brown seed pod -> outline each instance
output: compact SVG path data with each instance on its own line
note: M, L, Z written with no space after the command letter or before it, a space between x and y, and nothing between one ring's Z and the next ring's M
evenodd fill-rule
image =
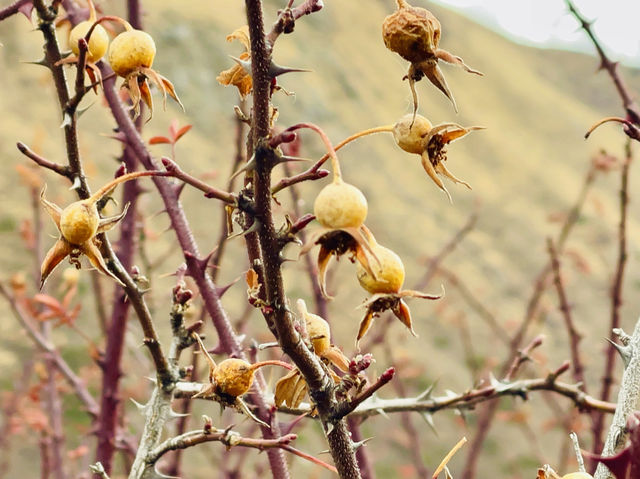
M429 11L423 8L411 6L403 0L398 0L399 9L384 19L382 30L383 40L387 48L397 53L406 60L412 63L416 63L434 55L439 43L441 32L441 25L434 15Z
M273 360L269 360L251 364L241 359L235 358L225 359L215 367L212 373L212 381L214 389L217 394L229 396L235 398L247 393L252 385L255 372L258 368L268 365L276 365L291 369L290 365L281 361Z
M461 67L467 72L482 75L482 73L467 66L461 58L445 50L439 48L441 33L441 27L439 22L431 12L422 8L409 5L405 0L397 0L398 10L384 19L382 30L382 35L386 47L411 63L405 79L408 79L413 99L414 109L414 118L419 104L415 87L415 83L425 77L450 99L457 112L457 105L443 74L438 65L439 60Z
M234 358L230 358L219 363L213 372L213 381L216 386L216 392L234 397L240 396L246 393L250 388L252 384L255 370L250 363L241 359Z

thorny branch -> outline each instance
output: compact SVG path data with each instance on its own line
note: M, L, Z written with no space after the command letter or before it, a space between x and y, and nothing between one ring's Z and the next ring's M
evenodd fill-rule
M266 303L274 312L265 319L273 323L281 348L293 361L304 376L317 407L328 441L330 451L340 477L344 479L359 479L360 475L354 452L354 448L344 419L335 422L331 422L337 402L332 382L318 358L307 347L294 327L292 314L288 308L283 281L280 256L281 248L274 224L271 208L271 171L276 162L276 153L269 144L270 124L270 84L269 67L271 63L271 53L265 37L261 0L245 0L251 44L253 95L252 133L256 166L254 178L254 193L256 205L256 216L260 222L258 237L262 254L262 262Z
M640 396L640 318L636 324L632 335L629 336L619 329L615 331L623 345L618 347L625 364L625 368L622 379L614 416L602 452L602 456L610 456L624 448L628 434L626 427L627 420L631 413L637 409ZM607 479L612 477L607 467L600 463L594 476L595 479Z
M561 266L557 251L551 238L548 238L547 243L549 253L554 277L554 282L558 295L561 310L569 336L571 356L571 360L573 367L574 380L578 383L583 391L586 391L586 384L584 376L584 367L579 352L579 343L581 339L581 335L577 330L573 319L569 302L567 298L561 273Z
M608 413L614 413L616 405L610 402L605 402L584 393L578 386L558 381L557 377L569 369L569 363L567 362L545 377L510 381L500 381L494 380L494 384L476 389L471 389L459 394L451 393L441 396L432 396L431 393L414 397L387 399L382 399L376 396L370 398L362 403L349 416L372 416L380 414L407 411L426 413L434 413L442 410L453 409L472 409L478 404L502 397L513 396L527 400L530 392L539 391L549 391L570 399L577 408L586 411L598 410ZM183 382L178 384L174 393L176 397L191 397L204 386L200 383ZM311 405L303 403L299 408L295 409L282 406L279 411L290 414L298 415L311 412Z
M518 356L518 352L533 321L537 315L540 302L548 286L551 270L551 266L548 260L535 279L532 293L527 303L523 320L518 330L511 340L508 355L502 366L502 371L506 373L513 361ZM463 479L472 479L475 475L477 464L484 440L489 433L493 419L498 409L498 402L491 402L478 416L477 431L470 443L466 464L462 475ZM595 158L590 164L581 189L575 202L562 225L555 243L557 251L561 255L569 235L578 221L590 190L597 175L598 168Z
M0 10L0 21L20 12L24 8L30 4L32 0L19 0L14 3Z
M626 141L625 161L622 166L620 192L618 238L618 255L611 292L611 315L609 327L609 340L614 341L616 337L615 333L616 329L621 327L620 309L623 301L623 281L627 257L627 222L629 197L628 186L629 171L632 159L630 139ZM609 400L614 380L614 371L616 356L614 345L609 345L606 351L605 363L600 394L600 398L605 401ZM592 433L594 440L593 452L598 454L604 446L602 438L604 426L604 417L599 414L594 417Z
M565 0L570 11L578 21L594 45L600 58L601 62L600 68L605 69L611 78L622 101L623 105L630 120L640 127L640 108L637 103L633 100L633 97L619 71L619 63L611 61L608 57L596 36L591 28L592 22L587 21L577 9L571 0Z

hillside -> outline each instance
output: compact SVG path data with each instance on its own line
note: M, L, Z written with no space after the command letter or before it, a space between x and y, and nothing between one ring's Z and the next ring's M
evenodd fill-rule
M448 147L448 168L472 186L474 191L448 184L453 204L429 181L417 158L400 151L388 134L365 138L340 153L345 178L362 189L369 201L369 225L381 242L403 256L409 288L425 273L424 261L446 244L478 204L479 220L475 229L445 262L510 332L523 316L533 280L546 261L545 237L557 234L558 224L548 220L551 214L565 213L577 198L592 155L602 148L613 154L622 153L625 137L613 125L600 128L587 143L582 135L600 117L620 114L620 103L607 75L595 73L598 61L592 57L520 46L443 8L432 8L443 25L442 46L485 74L482 79L446 65L442 67L460 109L457 116L446 98L425 81L417 83L421 113L435 123L450 122L488 127ZM393 0L327 2L323 13L299 20L294 35L280 37L274 56L278 64L314 70L285 76L280 84L296 96L275 95L281 126L307 120L323 127L335 142L361 129L392 123L411 110L409 86L401 80L408 65L384 47L379 29L384 17L395 9ZM178 145L177 160L185 169L221 187L227 182L232 155L233 107L238 101L235 89L221 87L214 79L218 72L229 67L241 46L224 42L226 35L245 22L240 2L211 2L191 5L167 0L146 1L148 30L158 42L157 70L173 81L187 111L183 115L171 102L166 113L159 108L144 131L145 138L164 133L173 117L195 126ZM41 56L40 36L22 16L0 24L0 150L6 169L0 180L0 262L3 281L14 271L33 269L19 237L20 222L31 215L28 192L21 184L14 166L27 163L14 147L17 140L32 145L48 158L63 162L64 152L52 85L44 68L24 63ZM395 323L388 341L398 341L397 357L412 361L420 379L408 383L409 394L439 377L438 389L461 391L473 385L468 370L450 359L465 357L455 320L464 313L473 333L475 354L489 365L498 364L505 355L501 346L451 285L439 277L428 286L434 292L442 281L448 296L440 305L414 300L410 303L420 340L412 339ZM609 315L609 285L616 255L618 173L599 177L568 247L589 265L588 275L566 261L567 288L580 329L584 334L583 351L601 352ZM531 427L546 440L531 444L517 425L504 425L492 432L478 477L530 477L539 457L554 463L564 430L557 428L541 433L549 414L542 398L535 398L523 408L533 415ZM90 98L95 103L81 119L81 145L94 187L112 174L120 145L106 137L114 127L100 99ZM355 309L362 295L345 260L330 279L329 289L339 295L330 310L342 346L350 353L361 312ZM630 239L623 324L630 329L639 311L638 233L638 174L631 172ZM530 370L537 374L569 357L554 293L545 299L546 312L531 333L544 332L548 337L538 365ZM219 208L188 189L183 198L203 252L212 249L218 237ZM432 467L461 434L472 435L474 419L470 415L468 432L446 411L435 417L442 434L436 437L424 428L425 460ZM13 377L29 347L8 311L0 313L0 359ZM156 194L148 194L143 203L146 228L159 236L149 253L152 260L161 257L175 240L166 232L167 217L154 215L161 209ZM380 461L380 477L400 477L394 456L404 446L396 441L389 449L382 440L368 445ZM241 241L235 239L223 264L221 283L233 280L246 265ZM309 296L303 268L294 263L286 269L290 296ZM154 278L152 298L157 314L163 316L173 278ZM45 172L51 197L62 203L72 200L65 183ZM243 311L244 286L238 285L225 298L225 304L234 317ZM323 153L321 143L309 133L303 133L303 155L315 159ZM313 197L323 183L301 186L305 212L311 212ZM586 360L594 390L601 371L596 353ZM381 417L367 423L366 434L381 436L387 422ZM157 274L173 272L181 260L175 253L164 262ZM640 72L625 71L630 86L640 85ZM386 366L384 348L376 349L380 370ZM82 321L93 322L91 305L85 306ZM168 148L153 146L154 155L169 155ZM282 192L283 212L288 211L289 195ZM282 2L270 1L270 18ZM113 1L104 1L105 11L115 9ZM83 276L84 290L90 290L89 276ZM133 369L131 383L144 373ZM46 232L54 234L54 227L46 220ZM495 456L500 456L500 470L496 470ZM60 333L60 345L69 340ZM132 383L132 390L146 394Z

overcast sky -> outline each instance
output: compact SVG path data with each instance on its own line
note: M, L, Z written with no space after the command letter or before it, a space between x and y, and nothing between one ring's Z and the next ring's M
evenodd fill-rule
M592 52L593 48L586 39L584 32L578 30L578 22L569 14L564 0L433 0L434 2L448 6L522 43ZM574 3L586 18L595 20L593 29L612 58L640 66L640 0L574 0Z

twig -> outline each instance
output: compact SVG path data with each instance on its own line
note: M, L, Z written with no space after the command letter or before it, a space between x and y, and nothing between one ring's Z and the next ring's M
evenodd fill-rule
M627 139L625 160L622 166L621 175L620 200L619 209L620 215L618 231L618 255L615 273L611 289L611 312L609 340L613 341L616 337L614 331L620 327L620 310L622 303L624 273L627 260L627 241L626 237L629 195L628 194L628 183L629 171L632 159L631 148L631 142ZM605 401L609 400L614 379L613 375L616 357L616 352L613 345L609 345L607 349L601 387L600 398ZM600 414L594 418L593 428L594 454L602 450L603 444L602 436L604 425L604 416Z
M356 409L361 404L371 397L381 388L389 382L395 376L395 369L391 367L384 371L377 380L349 402L343 402L337 407L334 413L334 420L338 420L348 415Z
M622 379L614 416L602 452L601 456L610 456L619 451L625 444L628 434L626 430L627 419L632 412L636 410L640 396L640 319L635 326L632 336L628 336L621 330L616 331L623 345L619 348L625 360L625 368ZM611 477L610 471L600 462L594 475L594 479L606 479Z
M287 446L298 437L294 434L288 434L279 438L269 439L259 439L243 437L238 433L229 429L213 429L211 430L199 430L187 432L181 435L166 440L151 451L147 457L147 461L152 464L157 462L163 455L170 451L181 449L185 449L200 444L210 442L220 442L228 448L239 446L257 449L261 451L271 448L280 448Z
M509 353L502 367L502 372L506 373L512 362L518 355L518 350L521 346L532 322L537 314L539 304L548 285L551 272L551 267L548 260L536 277L532 294L527 304L523 320L518 330L511 340ZM498 402L491 402L478 416L476 434L471 441L465 467L461 479L473 479L478 459L485 439L489 432L498 407ZM592 161L576 201L570 210L562 226L556 241L556 248L560 255L564 249L564 245L579 218L587 197L598 171L596 162Z
M291 33L294 27L295 21L301 17L318 11L323 8L323 0L305 0L302 4L295 8L291 8L292 1L283 11L279 12L278 18L266 38L270 49L272 48L279 35L283 33Z
M353 416L347 416L347 423L351 434L352 440L356 444L360 443L362 445L356 449L356 457L361 474L363 479L375 479L374 467L371 460L370 454L367 453L367 448L363 447L367 440L362 436L361 427L362 420Z
M473 229L474 229L478 219L477 205L474 210L469 216L467 220L464 224L444 246L440 250L436 255L429 259L426 271L424 275L417 284L415 288L416 290L421 291L425 289L437 272L440 265L448 255L452 253L455 249Z
M12 456L11 451L11 439L13 435L12 431L13 425L12 421L20 406L29 385L34 368L34 362L31 358L23 362L22 369L22 374L14 382L15 386L13 391L10 392L9 398L3 409L3 422L0 428L0 478L6 478Z
M422 457L422 444L419 431L413 421L413 415L408 411L399 412L402 423L402 427L405 432L410 445L410 452L414 466L416 470L418 477L425 478L429 477L429 471ZM388 364L392 364L396 363L393 347L386 340L383 344ZM399 380L393 382L393 386L396 393L397 397L407 397L407 393L404 381ZM387 322L385 329L389 326ZM349 419L353 419L351 416Z
M574 379L581 389L586 392L586 384L584 374L584 367L579 355L579 344L581 337L575 326L564 287L560 269L560 261L552 239L548 237L547 242L554 278L554 282L558 295L561 310L569 336L571 359L573 367L573 375Z
M196 188L205 193L205 197L210 198L215 198L230 204L235 204L236 200L234 195L225 191L220 190L207 184L183 171L173 160L163 157L162 162L167 171L173 176Z
M610 402L604 402L592 396L586 394L574 385L557 381L558 375L568 370L570 366L568 362L546 377L520 380L508 382L502 382L498 385L475 389L471 389L460 394L450 394L442 396L381 399L376 396L367 400L352 412L349 416L373 416L384 413L392 413L408 411L434 413L438 411L449 409L471 409L478 404L507 396L513 396L527 399L530 392L537 391L549 391L570 399L577 408L586 411L596 410L610 413L614 413L616 405ZM176 385L175 397L191 397L201 391L204 385L200 383L181 382ZM289 414L298 415L309 413L312 409L309 404L302 403L299 408L294 409L282 406L277 410Z
M455 287L467 303L487 324L496 336L504 343L510 345L510 339L504 328L500 325L496 317L488 309L473 293L457 275L448 269L438 265L438 273L445 278L451 285ZM418 288L420 291L422 288Z
M119 386L123 373L121 365L125 343L126 328L131 304L127 297L120 288L116 288L113 294L111 318L108 323L105 352L102 368L101 407L96 429L97 440L95 460L103 465L107 471L111 471L113 458L120 400ZM129 204L129 213L120 223L120 237L116 245L123 270L128 272L132 270L135 250L137 214L136 210L137 200L140 190L137 180L124 183L122 198L122 204ZM135 156L128 145L124 147L122 159L128 172L135 172L137 162Z
M20 12L20 9L30 3L31 3L31 0L19 0L14 3L0 10L0 21Z
M256 165L254 180L254 188L256 215L260 222L258 232L264 272L264 288L267 304L274 312L264 318L274 325L281 348L294 362L305 378L311 394L316 404L328 441L330 452L341 479L361 479L352 444L345 421L330 422L336 401L333 382L316 356L309 350L294 327L292 315L287 306L281 269L280 242L275 230L271 208L271 171L277 160L275 152L268 144L268 138L270 131L270 87L271 79L269 73L271 58L265 39L261 0L246 0L247 21L249 28L251 47L253 94L252 135Z
M594 45L601 60L601 69L605 69L611 78L617 90L626 111L630 118L636 125L640 125L640 109L637 103L633 100L633 96L626 85L619 71L618 62L614 62L609 59L600 43L591 28L592 23L586 20L577 9L571 0L565 0L570 11L578 21Z
M22 142L18 142L17 147L19 151L40 166L53 171L58 174L67 178L73 183L74 175L70 167L58 164L50 161L41 156L34 152L30 149Z
M178 191L170 182L160 180L154 183L161 197L184 256L189 273L193 278L203 299L205 308L210 316L217 332L222 350L226 353L241 358L245 356L238 338L233 330L231 323L221 303L215 284L207 273L208 258L200 258L198 248L190 228L184 211L177 197ZM130 118L125 110L115 89L113 80L104 81L104 89L105 97L120 130L144 167L148 170L158 170L158 165L151 156ZM266 406L266 402L261 391L251 396L252 401L258 408L258 416L269 424L271 414ZM267 451L270 462L277 461L286 469L286 463L282 451L276 449ZM271 438L278 434L277 425L273 424L271 429L262 429L263 438ZM112 71L103 63L100 67L103 78L107 77Z
M211 275L213 281L217 282L220 269L227 243L227 238L230 233L228 226L226 205L223 204L221 210L220 229L216 247L211 259L212 270ZM235 180L233 173L247 160L243 153L244 149L245 135L245 122L236 114L236 126L234 146L235 150L234 158L232 162L230 174L226 187L226 191L233 191ZM241 113L244 114L245 100L241 100L239 108Z

